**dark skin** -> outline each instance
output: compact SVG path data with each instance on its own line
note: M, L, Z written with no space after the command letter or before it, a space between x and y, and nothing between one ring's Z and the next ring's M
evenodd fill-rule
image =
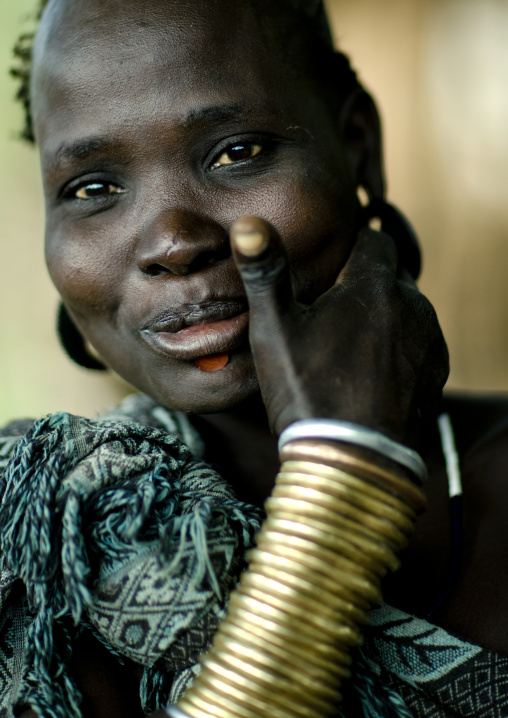
M434 424L448 368L446 348L433 309L399 266L394 244L388 236L366 229L358 232L357 187L362 185L371 197L383 197L379 125L372 101L359 90L338 101L305 64L289 63L272 26L240 1L152 0L149 7L127 0L110 0L106 17L95 0L54 0L44 16L36 45L32 91L36 137L40 149L47 211L46 254L50 274L76 324L104 361L130 382L165 405L191 413L208 446L208 460L218 464L240 497L261 505L270 491L278 464L275 438L285 426L302 417L338 418L371 427L427 455L429 509L420 521L399 575L385 587L388 601L423 616L439 594L448 569L450 528L444 468ZM475 404L449 401L463 459L465 494L464 530L468 552L455 589L433 620L473 641L508 655L507 580L499 571L508 550L500 507L508 504L501 468L508 450L505 401ZM129 663L120 668L97 642L82 641L76 648L73 671L85 697L85 716L119 716L136 715L135 700L125 688L136 684L140 669ZM218 352L228 352L228 365L214 373L200 371L194 360ZM242 255L237 236L257 232L263 245L259 254Z

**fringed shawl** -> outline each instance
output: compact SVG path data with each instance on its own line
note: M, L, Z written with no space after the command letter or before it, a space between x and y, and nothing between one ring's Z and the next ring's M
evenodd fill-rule
M92 630L111 652L131 659L145 667L140 699L146 712L177 698L193 674L199 653L207 646L224 611L229 593L244 565L244 557L260 524L260 511L238 501L223 479L189 450L174 433L119 417L92 421L60 412L37 422L14 447L3 476L0 515L1 592L0 669L4 679L0 685L0 705L7 716L11 705L31 705L42 716L79 717L80 694L66 670L74 637L82 630ZM173 428L192 432L184 417L176 416ZM153 407L156 416L169 420L159 408ZM25 591L18 591L20 579ZM140 408L148 405L140 398Z

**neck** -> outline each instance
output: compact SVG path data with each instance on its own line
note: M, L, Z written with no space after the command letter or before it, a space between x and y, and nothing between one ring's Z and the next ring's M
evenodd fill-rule
M197 415L193 417L193 422L202 435L206 448L205 459L218 467L219 472L232 485L239 499L261 506L271 491L279 465L276 441L270 431L265 410L260 395L255 395L230 411L218 413Z

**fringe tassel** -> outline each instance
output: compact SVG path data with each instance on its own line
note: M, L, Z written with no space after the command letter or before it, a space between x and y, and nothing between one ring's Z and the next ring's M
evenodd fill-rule
M222 480L202 463L195 461L186 447L163 431L125 422L94 422L60 413L37 422L16 449L5 473L6 488L0 508L0 564L23 580L27 591L29 617L25 677L18 699L31 706L44 718L80 718L81 695L66 671L78 625L89 625L88 613L93 607L97 581L130 564L134 556L157 555L166 576L181 576L183 556L192 561L191 582L196 586L207 585L216 603L221 604L232 581L233 554L218 576L209 547L210 536L220 536L224 527L237 536L234 542L241 557L252 544L261 519L259 511L239 504ZM145 673L140 690L142 704L154 710L168 700L173 677L164 670L164 661L147 656ZM122 653L123 648L111 643L103 632L102 641L113 654ZM195 606L196 616L202 617L207 605ZM167 605L167 612L178 611L178 606Z

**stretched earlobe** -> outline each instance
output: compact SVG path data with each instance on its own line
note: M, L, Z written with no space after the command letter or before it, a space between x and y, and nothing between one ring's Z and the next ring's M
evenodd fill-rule
M390 235L396 244L400 263L416 281L421 271L421 252L416 234L410 223L400 211L385 200L385 182L383 170L381 123L375 103L369 94L359 85L351 92L341 108L340 121L340 128L343 135L352 173L356 183L359 209L358 227L372 226L372 222L377 220L379 226L374 227Z
M397 247L400 265L406 269L416 281L421 271L421 253L418 239L412 226L405 216L394 206L381 198L372 198L368 204L360 208L360 220L361 226L368 226L374 219L379 219L381 224L381 230L392 237Z
M67 311L63 302L60 301L57 312L57 331L61 345L69 357L77 364L85 368L101 371L105 371L107 368L103 363L91 355L87 349L84 339L72 320Z
M357 185L364 187L370 198L382 198L385 194L385 183L383 167L381 124L376 106L372 98L359 84L350 94L343 104L340 113L340 130L344 139L346 151L353 176Z

